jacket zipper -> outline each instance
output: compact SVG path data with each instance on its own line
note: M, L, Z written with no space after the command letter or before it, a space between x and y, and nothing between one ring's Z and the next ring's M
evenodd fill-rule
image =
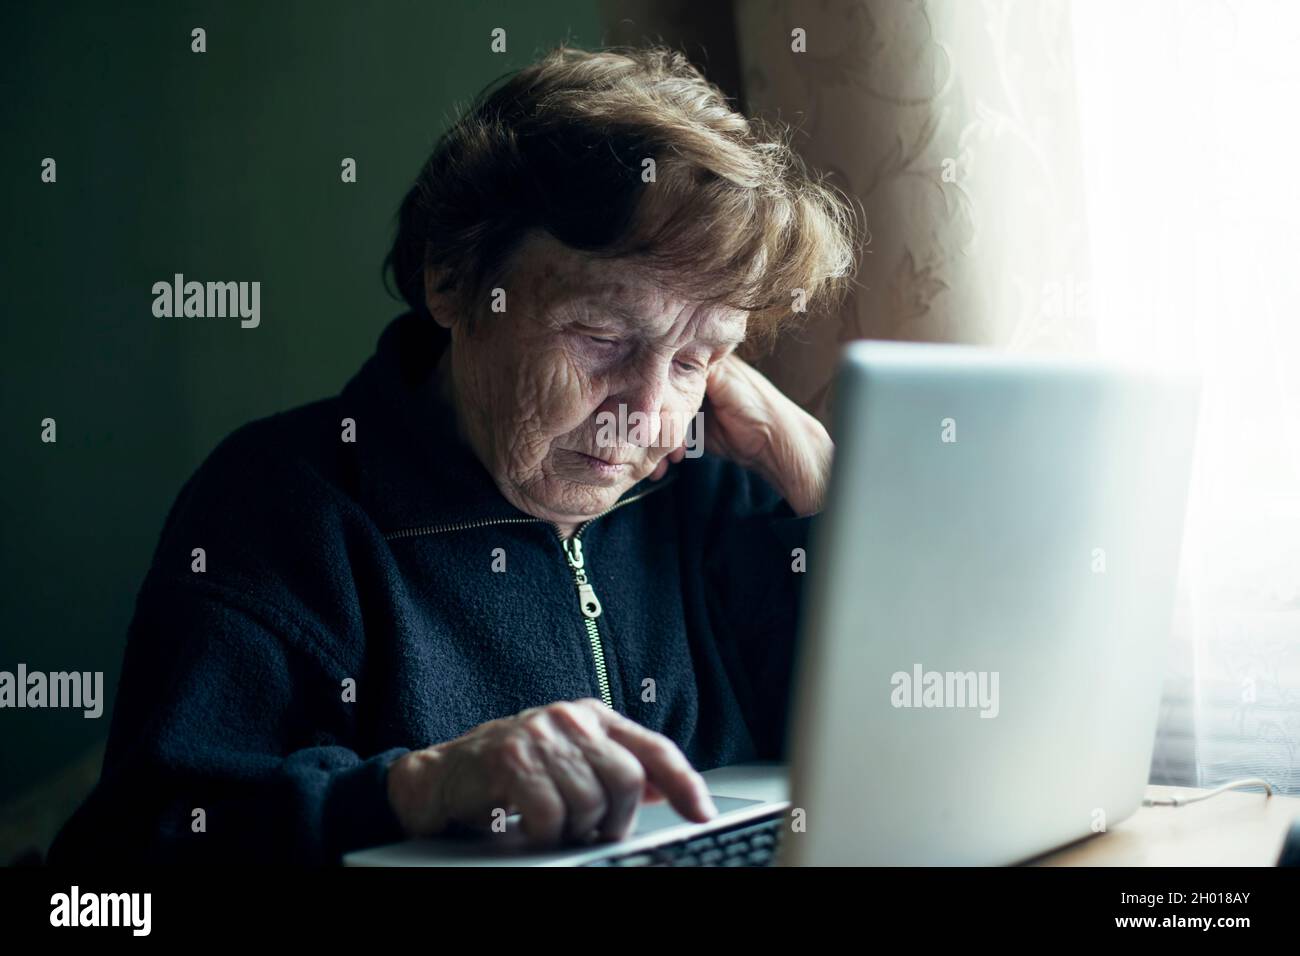
M585 562L580 538L576 532L573 538L560 541L573 575L579 598L579 604L596 668L599 693L606 706L613 710L612 698L601 637L596 620L600 616L602 609L599 599L585 572Z
M619 508L639 500L673 482L673 478L665 478L653 487L633 497L622 500L578 525L571 538L565 539L559 526L553 522L547 522L554 530L574 580L587 639L593 656L601 700L612 710L613 706L612 696L601 635L596 622L602 612L602 606L587 574L587 567L580 536L593 522ZM385 539L392 540L513 523L542 523L544 519L532 517L509 517L412 528L384 534Z

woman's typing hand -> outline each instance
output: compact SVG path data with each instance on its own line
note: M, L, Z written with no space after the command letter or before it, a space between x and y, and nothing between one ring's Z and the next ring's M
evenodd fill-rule
M632 831L641 799L666 799L684 818L704 823L717 813L703 780L672 741L607 708L600 700L590 699L561 701L481 724L459 738L402 756L388 768L388 799L408 837L439 835L454 823L488 830L501 813L520 813L522 829L529 841L539 845L621 839Z

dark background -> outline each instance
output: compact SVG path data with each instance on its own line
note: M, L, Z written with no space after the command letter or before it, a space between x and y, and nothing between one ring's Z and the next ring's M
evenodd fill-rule
M25 844L42 844L96 779L134 600L169 507L184 481L223 437L252 419L336 393L370 353L384 324L403 308L383 287L380 271L400 199L455 110L494 80L562 41L585 48L652 38L676 43L709 65L698 38L666 35L646 4L571 0L500 2L311 2L6 4L0 15L0 180L4 214L0 403L0 670L104 671L104 715L93 721L70 709L0 711L0 861ZM195 281L261 281L261 327L243 330L237 318L155 318L152 285L178 272ZM725 51L708 67L725 82L735 66ZM41 443L41 422L47 416L57 421L57 444ZM508 52L490 52L490 31L506 28ZM191 53L191 29L207 30L207 53ZM339 179L344 157L357 160L357 183ZM57 183L40 181L45 156L57 161Z

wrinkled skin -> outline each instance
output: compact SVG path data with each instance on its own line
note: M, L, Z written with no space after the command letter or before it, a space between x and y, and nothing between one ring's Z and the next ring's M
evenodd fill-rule
M666 292L625 261L598 261L568 248L543 234L533 234L517 251L506 289L506 312L482 314L472 330L436 295L434 317L451 328L454 393L462 430L504 496L519 509L568 529L612 505L632 485L653 473L670 451L667 422L689 419L703 402L710 370L743 340L747 317L740 311L699 305ZM599 447L597 414L606 411L617 416L623 404L623 417L644 414L647 428L628 430L623 445ZM618 464L617 468L594 469L584 454Z
M820 510L833 448L824 428L733 352L747 329L744 312L700 304L667 291L628 261L598 261L537 233L522 242L502 283L507 295L505 313L482 312L472 330L450 298L436 291L439 275L425 275L428 310L453 336L438 379L457 411L458 428L507 500L530 515L552 522L563 535L613 505L626 490L645 477L656 479L683 456L682 433L667 423L688 421L704 405L704 447L764 476L799 515ZM554 702L480 725L459 738L408 753L389 766L388 801L409 836L433 836L454 823L487 828L496 808L521 813L523 832L536 843L620 839L632 829L640 800L665 798L686 818L702 822L716 813L702 779L671 740L631 722L592 698L574 702ZM606 410L618 416L621 403L626 417L641 411L650 427L628 431L623 442L601 448L598 415ZM588 455L618 465L600 468Z

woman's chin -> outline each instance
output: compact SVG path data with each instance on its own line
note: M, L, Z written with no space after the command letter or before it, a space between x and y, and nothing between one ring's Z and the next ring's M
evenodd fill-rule
M614 505L623 493L636 482L626 481L609 484L595 484L568 479L557 475L547 481L544 488L530 496L533 506L525 509L530 513L548 520L564 524L580 522L594 517Z
M549 460L529 480L508 483L516 492L505 494L515 505L528 513L546 520L563 524L576 523L592 518L615 504L623 494L643 477L646 467L642 462L610 466L580 453L566 450L552 453Z

